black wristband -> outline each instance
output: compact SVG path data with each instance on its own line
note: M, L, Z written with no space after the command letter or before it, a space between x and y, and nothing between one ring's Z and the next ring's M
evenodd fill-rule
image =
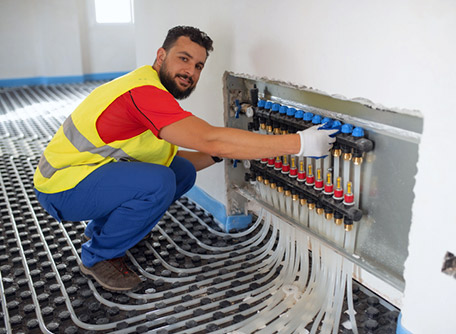
M215 163L218 163L223 161L223 158L218 157L214 156L211 156L211 157Z

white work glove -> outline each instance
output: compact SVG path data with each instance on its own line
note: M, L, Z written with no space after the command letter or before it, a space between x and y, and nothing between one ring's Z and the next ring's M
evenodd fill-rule
M334 129L320 129L318 128L325 126L321 124L320 125L316 125L305 130L297 132L299 134L301 141L301 147L298 156L313 157L321 157L327 155L333 144L337 139L329 136L334 134L340 130Z

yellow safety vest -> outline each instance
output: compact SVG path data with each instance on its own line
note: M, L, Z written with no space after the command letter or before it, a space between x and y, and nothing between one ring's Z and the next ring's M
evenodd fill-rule
M141 86L150 85L166 91L165 87L161 84L157 72L150 66L142 66L134 71L96 88L89 95L64 122L50 142L42 155L34 176L34 186L42 193L55 193L71 189L92 172L105 164L122 160L146 162L169 166L177 152L177 146L158 138L149 130L129 139L116 141L107 145L101 139L96 128L96 121L103 111L118 97L132 89Z

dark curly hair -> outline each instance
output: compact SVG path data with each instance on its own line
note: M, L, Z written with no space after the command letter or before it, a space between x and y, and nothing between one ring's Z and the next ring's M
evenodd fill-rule
M198 44L206 49L206 55L209 56L209 52L213 50L213 41L208 35L197 28L188 26L177 26L170 29L163 43L162 47L167 51L173 46L179 37L184 36L188 37L194 42Z

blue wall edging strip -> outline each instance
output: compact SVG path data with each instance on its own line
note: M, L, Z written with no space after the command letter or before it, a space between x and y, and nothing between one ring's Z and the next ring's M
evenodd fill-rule
M45 77L16 78L8 79L0 79L0 87L12 87L34 85L62 84L69 83L81 83L86 81L105 80L112 80L129 72L110 72L108 73L99 73L87 74L75 76L67 76Z
M226 216L226 209L224 205L212 197L204 191L198 186L193 186L185 195L191 200L212 214L218 223L220 223L223 230L228 232L233 229L242 229L247 227L252 221L252 215L240 215Z
M84 81L88 81L105 80L111 80L129 73L130 72L111 72L107 73L98 73L88 74L84 74L83 79L84 77Z
M412 334L412 333L404 328L401 323L402 316L401 312L398 317L397 325L396 334Z

